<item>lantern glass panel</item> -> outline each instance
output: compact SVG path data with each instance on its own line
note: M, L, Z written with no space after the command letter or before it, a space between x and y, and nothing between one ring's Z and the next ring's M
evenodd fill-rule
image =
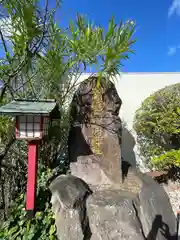
M33 122L31 122L27 121L27 132L33 132L33 125L34 127Z
M27 136L26 135L26 131L20 131L19 133L19 137L22 138L26 138Z
M29 138L33 138L34 136L34 132L32 131L27 131L27 137Z
M34 133L34 137L37 138L41 138L41 132L39 131L35 131Z
M26 121L29 123L33 123L34 121L34 116L30 115L29 114L26 118Z
M49 126L50 122L49 117L44 117L43 124L43 133L45 136L48 135Z
M33 122L36 123L40 123L41 121L41 116L34 116L33 118Z
M37 132L38 131L39 133L40 129L40 123L34 123L34 131Z
M26 123L21 123L20 121L19 126L20 131L26 131Z
M20 123L26 123L26 116L19 116L19 119Z
M26 139L31 139L42 138L41 120L42 117L40 116L26 115L28 116L21 116L17 117L17 123L16 136L17 138Z

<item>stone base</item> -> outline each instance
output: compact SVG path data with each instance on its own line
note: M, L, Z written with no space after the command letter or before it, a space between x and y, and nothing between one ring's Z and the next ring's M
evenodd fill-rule
M71 175L62 175L55 179L49 187L52 193L52 198L51 200L54 214L55 212L58 239L69 240L126 240L130 239L137 240L172 240L176 239L176 220L168 197L163 188L150 177L144 174L132 171L123 184L110 186L102 189L105 185L101 187L98 185L89 186L81 179Z
M84 239L84 235L82 231L81 224L79 220L79 214L77 210L73 209L62 209L55 215L56 221L57 233L58 239L69 240L82 240Z
M87 211L89 218L89 222L91 229L92 235L91 240L125 240L129 239L138 240L145 240L141 231L141 227L137 217L135 209L133 205L133 199L136 198L136 194L124 191L106 190L104 191L100 191L96 192L88 198L87 203Z

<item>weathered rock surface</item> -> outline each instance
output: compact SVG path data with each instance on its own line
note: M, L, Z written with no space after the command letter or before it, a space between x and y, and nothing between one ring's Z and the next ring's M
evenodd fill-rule
M166 240L175 239L176 223L174 214L167 195L163 188L150 177L137 171L132 169L125 175L127 177L122 179L121 168L123 171L123 163L121 167L121 153L120 149L121 131L121 122L118 116L121 102L113 83L109 82L106 86L101 85L100 89L94 89L97 78L94 77L81 83L74 97L71 107L71 114L72 120L68 143L71 175L62 175L53 180L50 186L52 197L51 201L55 214L58 238L61 240L157 240ZM96 107L93 105L95 101L99 105ZM93 96L97 97L94 102Z
M139 173L139 177L141 178L142 183L143 183L138 195L139 200L140 204L140 207L138 212L140 220L142 223L143 230L145 235L148 240L152 239L152 240L156 239L161 240L169 239L173 239L173 235L174 237L176 233L176 221L174 213L171 206L169 198L163 187L161 186L151 178L151 177L144 174Z
M133 205L133 200L135 197L135 195L125 191L109 190L100 191L94 192L94 194L88 199L87 204L87 210L89 218L89 221L92 233L92 240L111 240L109 239L118 240L120 239L125 240L129 239L138 240L143 240L144 238L141 230L141 226L136 215L136 211Z
M136 173L136 178L134 178L134 184L137 186L126 191L126 186L133 186L132 182L128 183L119 184L119 188L113 189L111 187L108 189L95 189L93 193L87 184L82 180L71 175L61 176L56 179L51 183L50 187L52 194L52 200L53 210L56 216L56 223L59 239L72 240L78 239L89 240L113 240L128 239L139 240L143 239L152 240L164 240L175 239L176 231L176 222L174 214L167 195L162 187L152 179L150 177L140 173ZM130 178L132 181L135 170ZM139 191L137 192L138 187L139 187Z
M71 106L71 114L72 120L68 143L69 151L69 156L71 172L74 176L79 176L89 184L103 184L120 182L122 178L121 173L121 158L120 145L122 128L119 116L119 110L121 106L121 99L120 99L113 83L111 82L105 85L101 85L97 93L93 92L96 85L96 76L82 82L75 94ZM97 106L93 107L93 95L98 95L96 101ZM96 176L100 176L96 179L94 172L96 172ZM97 148L93 145L98 145L98 149ZM101 82L105 82L104 78Z
M49 187L52 194L51 202L52 204L52 209L55 215L55 221L57 232L58 239L69 240L79 240L90 239L91 234L88 217L86 211L86 199L92 192L88 185L80 179L71 175L61 175L54 180L53 180Z
M102 158L97 156L91 155L89 156L79 157L77 162L71 164L71 173L75 176L77 176L82 179L87 183L91 185L95 186L99 185L99 189L100 187L104 187L106 185L110 186L121 182L121 175L119 170L116 175L116 169L113 167L115 167L119 168L119 164L115 165L115 163L112 167L110 166L108 166L109 170L111 168L111 174L113 174L113 169L114 171L114 175L110 176L110 174L106 174L102 165Z

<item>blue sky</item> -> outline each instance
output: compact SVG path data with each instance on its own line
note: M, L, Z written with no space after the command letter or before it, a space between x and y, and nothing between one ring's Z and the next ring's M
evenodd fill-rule
M135 55L131 55L130 60L128 60L123 64L125 65L122 69L123 72L180 72L180 0L125 0L63 0L63 2L56 14L56 20L60 26L65 27L67 26L70 19L75 19L77 13L84 14L97 25L100 25L106 29L108 25L108 22L113 14L117 23L121 20L124 21L130 19L137 21L137 30L135 36L137 41L134 45ZM54 6L56 0L49 0L50 5ZM45 0L40 0L43 7L45 3ZM3 53L0 50L0 55Z
M95 23L107 28L108 21L113 14L117 22L121 20L132 19L137 21L137 31L135 35L137 42L134 46L137 55L132 55L130 59L125 64L123 71L128 72L180 72L180 0L126 0L110 0L112 1L104 0L64 0L60 9L56 15L57 22L62 26L67 26L69 19L74 19L77 13L86 14L89 19L94 21ZM52 5L54 0L51 0Z

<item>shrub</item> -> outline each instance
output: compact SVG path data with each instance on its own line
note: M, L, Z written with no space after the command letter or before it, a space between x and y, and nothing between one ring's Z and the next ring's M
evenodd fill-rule
M149 164L153 156L162 155L165 151L169 151L172 149L180 149L180 84L176 84L164 88L156 92L149 97L142 103L140 108L136 112L134 123L134 128L137 134L137 140L139 147L140 153L144 158L146 163Z
M153 166L161 170L168 170L172 168L173 167L180 167L180 150L175 150L173 149L164 153L159 156L153 157L151 161L152 166Z
M46 190L46 184L48 179L52 177L53 173L51 169L47 169L41 166L39 168L39 176L37 188L37 199L36 203L37 211L34 219L28 221L26 217L25 204L25 193L19 195L14 202L11 207L11 213L7 221L5 221L1 229L0 234L0 239L5 240L13 239L20 240L55 240L58 238L56 237L55 220L53 214L51 210L50 197L49 191Z

